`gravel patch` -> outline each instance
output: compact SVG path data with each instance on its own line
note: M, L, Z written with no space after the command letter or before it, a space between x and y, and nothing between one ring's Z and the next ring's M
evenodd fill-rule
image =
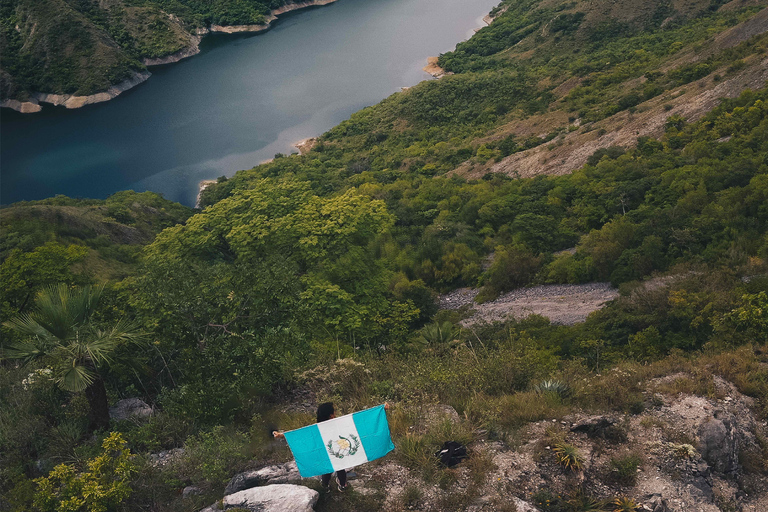
M618 297L618 290L607 283L590 283L578 285L545 285L518 289L503 295L493 301L482 304L473 304L478 290L469 288L461 288L439 298L440 307L444 309L457 309L469 303L476 313L462 321L462 325L469 326L477 323L503 321L513 318L522 319L533 314L548 317L553 324L571 325L585 321L589 314L601 308L605 303Z
M440 309L458 309L466 305L475 305L474 300L480 289L466 288L460 288L440 296L438 300Z

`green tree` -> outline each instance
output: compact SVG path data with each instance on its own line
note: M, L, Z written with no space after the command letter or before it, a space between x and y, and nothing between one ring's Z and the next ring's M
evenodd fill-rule
M7 258L0 264L0 280L4 284L0 293L0 310L6 319L25 311L34 296L35 292L44 286L62 282L73 283L84 278L75 275L71 270L72 265L83 260L89 251L86 247L79 245L73 245L65 246L56 242L49 242L28 252L17 249L11 251Z
M136 358L122 349L129 345L138 345L142 339L142 333L129 323L122 320L108 329L101 329L91 319L102 293L103 288L94 289L89 286L71 288L62 283L44 288L36 297L33 311L8 321L4 325L24 336L23 340L9 345L4 351L4 358L23 360L26 364L37 360L52 367L54 380L61 389L72 392L84 392L89 402L89 429L93 430L107 427L109 422L108 400L102 373L105 368L118 362L130 362Z

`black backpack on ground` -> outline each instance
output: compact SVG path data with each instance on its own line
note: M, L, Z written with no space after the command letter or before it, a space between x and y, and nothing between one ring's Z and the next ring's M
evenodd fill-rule
M435 456L439 458L442 464L447 467L453 467L468 457L467 452L467 447L455 441L446 441L443 446L442 449L435 453Z

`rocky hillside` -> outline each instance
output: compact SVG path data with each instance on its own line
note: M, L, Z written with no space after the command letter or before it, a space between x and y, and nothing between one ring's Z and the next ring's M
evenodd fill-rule
M275 464L252 460L248 470L232 476L225 487L218 490L223 499L200 512L234 509L284 511L373 511L377 510L562 512L621 511L684 512L764 511L768 505L767 457L768 453L768 426L760 413L762 405L740 391L752 376L768 371L764 348L690 360L672 358L648 367L621 365L600 376L586 378L574 388L553 381L541 386L532 396L548 405L528 407L515 430L500 435L468 414L459 415L450 405L396 403L388 416L398 448L384 459L354 469L347 492L323 491L316 479L302 479L281 442L273 442L273 452L262 451L262 457L286 461ZM431 450L447 440L457 440L469 446L469 458L450 468L441 465ZM152 464L167 478L179 471L188 455L183 450L161 454ZM620 404L624 399L605 395L612 390L637 396L626 414L604 410ZM204 500L205 489L190 485L184 489L184 500L190 508ZM296 403L290 406L285 414L296 414ZM304 399L319 399L310 392Z

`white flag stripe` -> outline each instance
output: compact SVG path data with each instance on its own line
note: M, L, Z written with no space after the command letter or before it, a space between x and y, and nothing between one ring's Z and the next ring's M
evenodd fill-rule
M352 415L348 415L318 423L317 427L325 445L334 470L345 469L365 463L368 459L363 446Z

